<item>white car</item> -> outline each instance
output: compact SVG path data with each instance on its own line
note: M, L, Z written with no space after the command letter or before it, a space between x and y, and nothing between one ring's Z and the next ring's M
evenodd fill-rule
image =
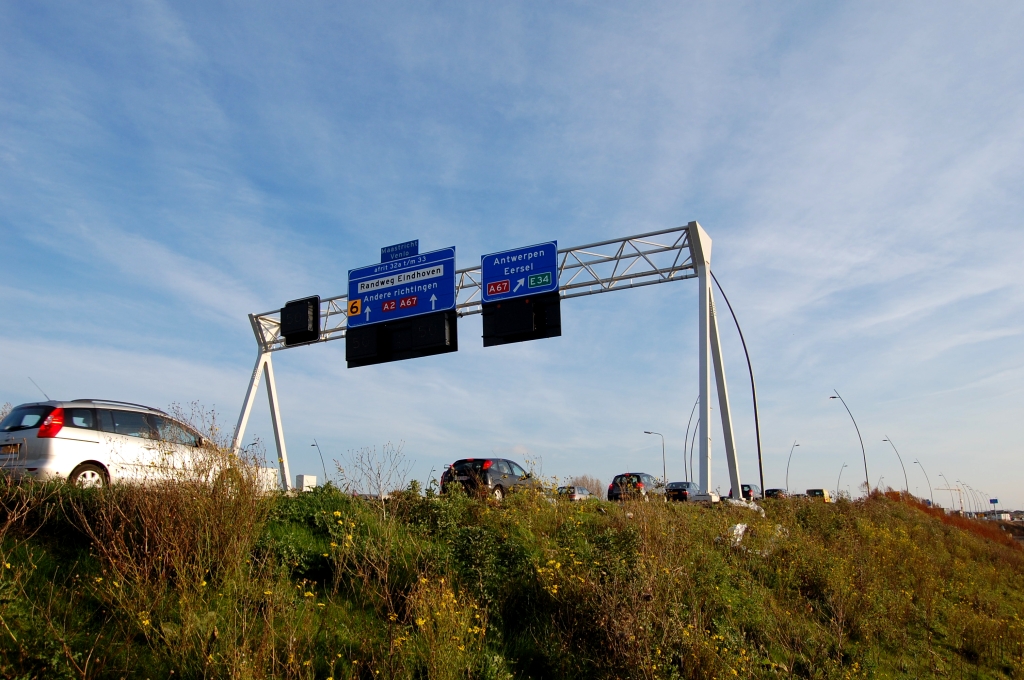
M205 443L203 437L188 426L157 409L130 403L87 399L71 401L51 401L25 404L15 407L0 423L0 470L17 478L63 479L82 486L104 486L117 482L167 478L186 468L195 469L205 457L201 449Z

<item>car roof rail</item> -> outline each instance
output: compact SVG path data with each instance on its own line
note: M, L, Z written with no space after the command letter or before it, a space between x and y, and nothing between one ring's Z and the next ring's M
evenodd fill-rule
M106 404L128 406L139 408L159 413L165 415L169 415L162 410L152 407L135 403L122 401L101 399L75 399L70 403L83 403Z

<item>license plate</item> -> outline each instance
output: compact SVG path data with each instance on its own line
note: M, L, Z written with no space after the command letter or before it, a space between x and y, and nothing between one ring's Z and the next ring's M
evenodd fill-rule
M466 481L470 478L467 476L456 476L456 479L459 481Z
M0 455L17 455L19 451L20 444L16 443L14 444L10 444L0 445Z

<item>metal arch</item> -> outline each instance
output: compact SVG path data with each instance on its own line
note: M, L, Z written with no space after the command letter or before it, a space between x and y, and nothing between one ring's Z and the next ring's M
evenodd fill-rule
M559 293L565 299L694 278L698 275L694 266L688 226L673 228L558 250ZM480 265L456 271L456 311L462 317L482 312ZM344 339L347 329L347 294L321 300L320 315L320 342ZM287 349L280 331L280 310L248 315L262 353Z

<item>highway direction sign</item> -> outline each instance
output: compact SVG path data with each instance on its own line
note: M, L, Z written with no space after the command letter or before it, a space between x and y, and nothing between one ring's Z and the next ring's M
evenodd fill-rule
M453 309L456 303L455 264L455 248L451 247L403 259L349 270L348 309L348 324L351 328Z
M481 294L483 302L493 302L551 292L558 291L557 251L557 242L551 242L485 255L481 259Z
M381 262L383 263L415 256L419 254L419 239L385 247L381 249Z

